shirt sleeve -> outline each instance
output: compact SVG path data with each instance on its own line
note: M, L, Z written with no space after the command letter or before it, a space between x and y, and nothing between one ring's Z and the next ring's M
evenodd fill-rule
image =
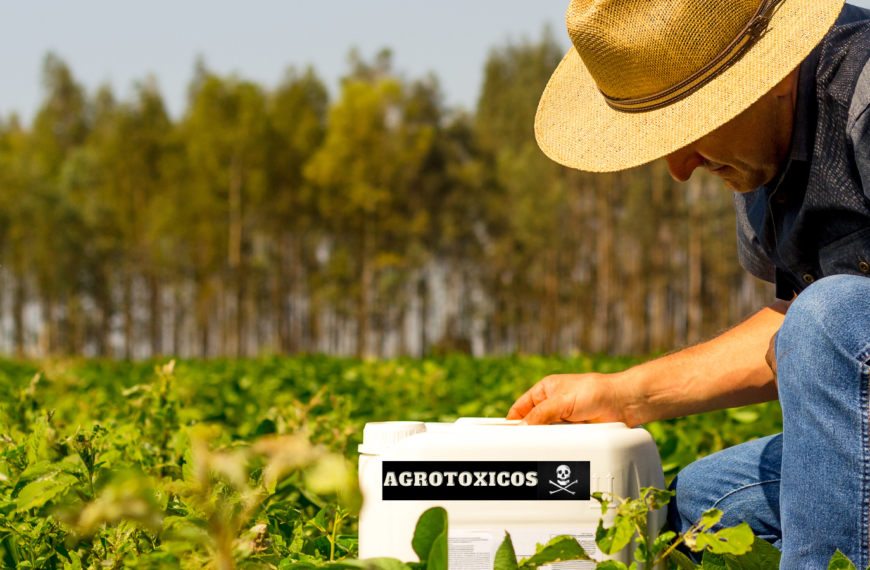
M847 124L847 131L853 146L855 163L860 177L865 197L870 198L870 111L870 61L868 61L861 73L851 100Z
M744 269L758 279L771 283L775 283L775 267L773 263L763 250L763 247L750 222L749 216L752 205L759 197L761 190L757 190L743 194L735 192L734 198L737 223L737 248L739 262Z

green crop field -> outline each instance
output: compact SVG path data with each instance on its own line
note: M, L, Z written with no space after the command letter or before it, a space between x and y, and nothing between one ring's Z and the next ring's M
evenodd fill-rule
M464 357L421 360L360 361L321 357L226 360L135 363L80 361L29 363L0 361L0 568L275 568L305 570L356 554L356 517L360 501L355 485L356 448L366 421L401 420L449 421L462 416L504 417L515 398L536 380L556 372L620 371L637 360L583 357L571 359L527 357L476 360ZM776 403L654 423L645 426L656 438L668 480L683 466L699 457L752 438L780 432L782 415Z

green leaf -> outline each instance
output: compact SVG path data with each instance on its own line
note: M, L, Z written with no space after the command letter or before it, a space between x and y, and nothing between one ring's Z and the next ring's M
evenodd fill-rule
M303 562L295 560L291 558L287 558L282 560L281 560L278 566L278 570L313 570L317 567L315 565L309 562Z
M447 529L434 540L431 546L426 563L426 570L448 570L448 552Z
M68 478L64 477L57 479L48 479L31 483L24 487L18 495L17 504L17 510L22 511L43 506L49 501L57 495L67 490L72 484L71 477Z
M703 570L728 570L726 563L725 556L708 550L703 552L702 565Z
M650 549L652 554L656 555L660 552L672 542L672 540L676 538L677 534L675 532L669 531L661 534L655 539L651 548Z
M633 554L635 561L641 562L645 562L649 554L646 542L642 537L638 537L638 539L636 542L636 547Z
M494 563L494 570L518 570L518 563L510 534L507 532L504 540L496 552Z
M324 506L315 516L310 522L314 526L320 530L326 532L327 527L326 516L327 508Z
M614 525L609 528L605 529L603 525L603 520L599 520L599 525L596 534L595 541L601 551L609 555L618 552L628 544L634 534L635 528L630 518L617 516L614 522Z
M552 539L545 545L534 555L528 559L523 559L519 564L520 570L533 570L541 566L557 562L575 560L583 560L592 561L580 544L572 536L559 536Z
M828 570L856 570L856 568L852 562L837 548L829 563Z
M390 558L374 558L363 560L344 560L337 562L325 564L320 568L336 570L411 570L409 566L396 559Z
M736 527L722 529L714 534L710 533L704 533L697 536L696 541L696 545L692 550L699 551L707 547L711 551L718 554L743 554L750 550L755 538L748 524L742 523Z
M709 530L718 523L723 515L723 513L721 510L713 508L708 510L703 513L701 518L700 525L702 530Z
M423 513L418 520L412 541L412 547L419 557L421 562L425 562L429 559L430 552L436 540L443 534L446 548L446 534L448 526L447 512L442 508L436 507L428 510Z
M17 482L12 491L12 495L15 496L28 484L36 480L45 480L51 478L58 478L58 474L65 473L73 476L80 477L82 473L82 469L79 465L68 462L53 463L46 461L40 461L29 466L24 470L18 478Z
M602 514L606 514L609 507L611 501L603 498L603 493L599 492L594 492L596 493L592 493L592 498L599 502Z
M77 552L71 551L69 554L70 562L64 562L63 570L82 570L81 558Z
M745 424L749 424L755 422L759 418L759 414L757 412L750 410L729 410L729 415L737 421Z
M703 570L778 570L780 562L781 554L774 546L762 539L755 537L751 550L741 555L727 554L721 554L705 550L703 561Z
M314 547L324 558L328 560L330 556L330 552L332 544L328 536L318 536L311 541Z
M53 472L57 469L54 464L48 461L40 461L30 465L23 471L19 477L19 480L31 480L40 476L46 473Z
M675 495L675 491L663 490L652 487L640 488L640 496L644 498L646 503L650 509L657 510L668 504L671 498Z
M671 561L673 561L680 570L695 570L699 567L690 560L686 555L679 551L673 550L668 556Z
M741 556L733 557L741 564L741 568L745 568L749 570L778 570L780 565L781 553L778 549L768 542L761 538L755 537L751 551Z
M628 570L625 564L621 562L614 560L606 560L608 561L599 562L594 569L599 570Z

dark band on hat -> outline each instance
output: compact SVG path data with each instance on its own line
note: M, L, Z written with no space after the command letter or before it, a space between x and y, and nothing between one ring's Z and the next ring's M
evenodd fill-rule
M600 91L609 106L616 110L630 113L650 111L662 108L687 97L711 81L721 73L736 62L764 35L775 9L782 0L763 0L755 13L748 23L732 42L709 63L686 79L674 86L658 93L640 98L628 99L613 98Z

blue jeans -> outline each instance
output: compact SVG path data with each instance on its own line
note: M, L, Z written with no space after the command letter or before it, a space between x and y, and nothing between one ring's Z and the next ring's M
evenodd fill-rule
M697 521L703 511L715 507L725 512L720 526L733 526L746 520L756 534L783 550L781 569L824 569L838 547L860 570L870 565L870 404L868 393L870 350L870 278L842 275L821 279L801 293L789 309L776 341L779 395L783 413L783 433L745 443L696 461L680 472L670 488L676 491L668 516L671 527L679 532Z

